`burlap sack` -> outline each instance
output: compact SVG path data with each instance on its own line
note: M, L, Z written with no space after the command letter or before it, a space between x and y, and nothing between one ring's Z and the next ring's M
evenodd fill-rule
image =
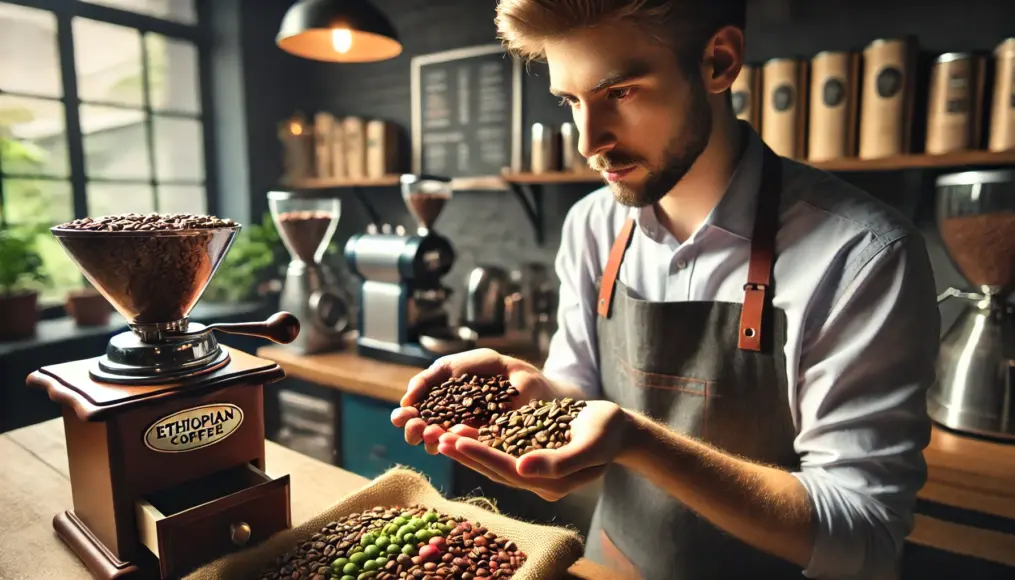
M257 546L226 556L199 569L187 576L184 580L258 580L265 569L274 559L310 537L331 521L378 506L406 505L417 504L451 515L461 516L515 542L527 556L527 561L514 576L512 580L552 580L564 576L569 567L583 555L583 541L578 534L569 529L531 524L492 512L478 505L446 499L420 474L405 468L393 468L359 490L348 495L324 512L295 528L278 533Z

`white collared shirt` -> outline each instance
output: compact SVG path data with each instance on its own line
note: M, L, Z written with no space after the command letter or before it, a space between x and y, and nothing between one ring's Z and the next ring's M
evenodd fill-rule
M786 312L788 327L785 354L791 411L796 430L795 448L801 458L801 471L795 474L812 499L818 532L812 557L804 574L810 577L871 578L891 573L911 527L915 496L926 480L926 466L922 453L931 435L925 395L934 378L940 326L933 274L922 235L895 210L841 180L809 166L783 159L783 187L774 271L774 306ZM746 281L755 202L760 185L762 142L756 132L744 125L750 138L726 192L703 225L681 244L657 221L652 208L632 209L617 203L608 187L597 190L575 204L566 217L555 269L560 282L558 324L543 371L550 377L579 385L590 399L601 396L596 348L596 281L605 267L613 242L627 217L635 217L637 225L618 277L636 297L650 301L742 301Z

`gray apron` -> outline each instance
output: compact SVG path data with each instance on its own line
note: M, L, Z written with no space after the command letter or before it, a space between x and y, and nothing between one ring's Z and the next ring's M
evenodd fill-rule
M789 406L784 348L786 333L786 313L773 309L771 277L781 184L781 161L769 148L765 147L761 185L755 214L750 263L743 304L722 302L648 302L632 297L617 276L635 224L629 217L613 246L600 285L597 322L599 360L604 398L642 413L680 433L702 440L721 450L750 460L793 470L800 466L793 444L795 433ZM588 540L587 557L635 577L651 580L686 580L740 578L800 578L800 567L756 549L722 531L643 478L616 463L607 469Z

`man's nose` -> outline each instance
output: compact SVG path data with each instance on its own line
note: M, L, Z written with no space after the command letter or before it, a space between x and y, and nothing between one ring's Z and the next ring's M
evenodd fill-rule
M616 145L616 138L606 119L587 108L575 111L575 123L579 133L578 148L580 153L587 159L611 149Z

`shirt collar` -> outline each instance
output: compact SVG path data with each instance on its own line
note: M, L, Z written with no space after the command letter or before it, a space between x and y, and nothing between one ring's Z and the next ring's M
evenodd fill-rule
M698 232L708 227L720 229L748 241L752 238L756 202L760 188L764 145L758 133L745 121L738 121L745 138L744 150L728 183L724 194L705 220ZM643 233L658 243L662 243L669 235L658 222L653 206L629 209L629 216L635 219ZM698 235L696 231L692 238Z

